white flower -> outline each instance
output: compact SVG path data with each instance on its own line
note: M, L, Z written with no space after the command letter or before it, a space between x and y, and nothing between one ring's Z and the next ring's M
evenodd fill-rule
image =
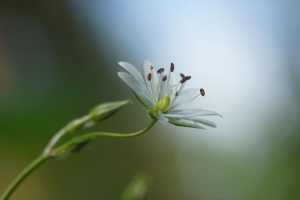
M194 88L183 90L186 83L192 77L181 74L180 73L181 79L177 84L173 75L174 67L173 62L167 75L164 74L164 68L160 68L157 72L149 61L145 61L142 66L143 74L142 76L135 67L129 63L125 62L119 62L118 64L128 72L118 72L119 77L131 88L139 100L149 111L150 116L155 119L160 119L164 124L168 122L175 125L180 126L205 129L197 124L203 124L212 127L216 127L216 124L207 120L199 118L199 116L209 116L216 115L223 117L216 112L210 110L198 109L180 109L178 108L190 102L199 96L201 94L203 97L205 94L204 90L200 88L200 94L199 93L199 89Z

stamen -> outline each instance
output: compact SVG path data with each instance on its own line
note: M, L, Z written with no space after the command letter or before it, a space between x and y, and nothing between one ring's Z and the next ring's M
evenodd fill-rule
M161 106L160 104L161 108L163 105L164 94L164 90L166 82L165 81L167 77L165 75L162 79L163 83L162 81L161 93L160 91L161 98L160 96Z
M169 72L169 76L167 77L169 77L166 85L165 90L167 93L165 94L170 95L169 91L170 92L171 91L170 86L171 72L175 71L174 70L174 65L175 64L171 63L170 71Z
M157 72L158 74L162 74L164 72L164 68L160 68Z
M191 79L191 76L186 76L186 79L189 80Z
M151 85L151 89L154 97L154 101L156 101L157 103L158 99L158 93L157 95L158 90L157 86L158 82L157 84L157 79L153 71L155 71L152 69L154 69L152 65L151 64L150 70L151 68L151 79L152 77ZM154 87L155 86L157 87Z
M167 89L168 91L168 88L170 77L166 83L166 81L168 77L166 74L162 79L163 82L164 80L163 94L163 99L167 93L168 96ZM170 76L170 71L169 74Z
M170 71L173 72L174 70L174 65L175 64L171 63Z
M184 78L186 76L182 73L180 73L181 78Z
M161 80L161 73L160 76L158 79L158 84L156 93L157 99L157 103L159 101L160 97L160 90L162 81Z
M151 92L150 92L152 95L152 97L155 103L155 96L153 88L153 83L151 82L154 82L150 80L152 80L152 75L150 72L147 77L147 78L150 83L149 82L150 86L150 89L148 84L146 84L146 86L149 92L151 89Z
M163 98L162 94L164 90L164 85L162 81L165 81L166 79L168 77L164 77L162 78L161 78L163 71L164 73L164 68L160 68L157 72L159 74L160 74L159 82L158 87L159 87L158 90L159 88L158 94L159 98L157 99L161 99ZM165 78L165 80L163 79Z
M149 73L147 79L148 77L148 81L151 81L152 77L151 73Z
M185 85L185 81L181 86L178 92L180 94L184 87Z
M203 88L200 89L200 94L203 96L205 96L205 92Z
M163 84L162 82L161 93L160 91L161 95L161 99L160 97L161 101L161 105L162 107L164 97L165 95L166 82L165 82L167 78L167 75L166 75L162 78Z
M190 100L184 104L182 105L185 105L189 103L195 99L199 96L200 96L201 93L202 96L206 95L205 94L205 92L203 88L200 89L200 93L200 94L199 94L194 97Z
M148 76L148 81L149 79L149 75L150 75L150 82L151 80L150 84L152 95L154 102L156 102L155 93L155 91L153 87L153 82L155 81L151 81L152 74L149 74Z

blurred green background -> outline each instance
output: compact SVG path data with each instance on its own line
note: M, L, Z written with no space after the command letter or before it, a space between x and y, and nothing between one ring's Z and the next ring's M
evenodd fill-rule
M194 101L188 107L213 109L223 114L224 118L208 118L218 125L217 129L210 128L206 131L182 128L158 123L148 132L140 137L128 139L99 138L91 143L87 149L68 159L45 163L28 178L13 195L11 199L118 199L130 181L138 171L144 171L151 177L152 183L145 199L300 199L300 175L300 22L300 1L278 1L274 0L254 1L116 1L53 1L0 1L0 189L1 193L22 169L40 153L53 134L71 120L86 114L91 108L102 102L131 99L134 103L127 106L111 118L97 125L93 130L132 132L144 128L150 120L145 109L136 99L129 88L116 76L119 70L118 61L128 61L140 70L141 63L148 58L156 68L167 67L174 61L177 76L182 72L193 77L186 87L203 87L207 95Z

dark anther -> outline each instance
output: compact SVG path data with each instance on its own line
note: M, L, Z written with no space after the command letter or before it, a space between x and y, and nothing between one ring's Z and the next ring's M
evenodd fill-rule
M189 80L191 79L191 76L186 76L186 79Z
M157 72L159 74L163 73L164 72L164 68L160 68Z
M171 63L170 71L173 72L174 70L174 65L175 64Z
M166 81L167 79L167 75L165 75L162 79L162 81Z
M205 96L205 92L203 88L200 89L200 94L203 96Z
M181 78L184 78L186 76L184 74L180 73Z
M183 79L179 82L181 83L182 83L182 84L188 80L187 77L183 77L185 78L181 78Z
M150 69L153 69L153 66L151 65Z
M178 92L177 93L176 91L175 96L178 96Z
M147 79L148 77L148 81L151 81L152 77L151 73L149 73Z

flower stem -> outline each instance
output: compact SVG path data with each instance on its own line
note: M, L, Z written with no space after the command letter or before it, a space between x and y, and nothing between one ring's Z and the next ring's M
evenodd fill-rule
M7 200L15 190L22 182L25 178L29 175L38 167L44 162L46 161L48 157L42 154L38 157L31 163L20 173L6 190L2 196L1 195L1 200Z
M102 132L94 132L86 134L76 137L61 145L54 149L53 149L52 153L53 155L58 154L60 154L68 149L72 148L75 145L84 141L90 140L100 136L104 137L108 137L125 138L135 137L144 133L150 129L156 122L158 120L154 119L153 119L146 128L143 129L139 131L132 133L120 133Z

